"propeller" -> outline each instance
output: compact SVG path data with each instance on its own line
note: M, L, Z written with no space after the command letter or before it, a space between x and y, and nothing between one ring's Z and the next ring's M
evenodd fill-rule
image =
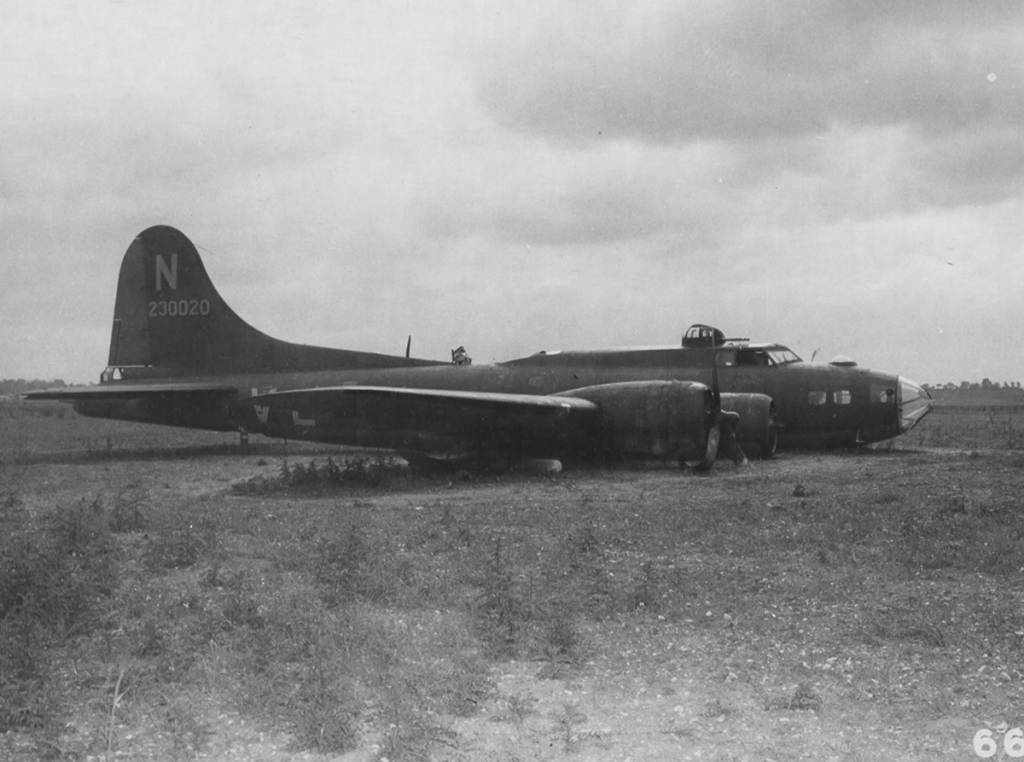
M721 410L721 393L717 359L718 348L712 336L712 358L710 395L711 403L707 418L708 428L704 454L698 461L685 461L686 465L702 473L711 469L721 449L723 453L729 455L737 465L746 464L747 459L738 442L736 435L741 416L736 412Z
M407 342L405 352L405 358L410 358L411 346L411 335L408 335Z

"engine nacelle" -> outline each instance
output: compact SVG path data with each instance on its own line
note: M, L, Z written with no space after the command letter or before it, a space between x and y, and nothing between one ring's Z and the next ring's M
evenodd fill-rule
M600 415L596 430L589 432L590 441L578 443L593 454L617 456L642 456L671 458L681 460L703 460L707 452L709 432L713 424L713 400L711 390L703 383L684 381L636 381L604 384L560 392L559 396L580 397L591 401L600 406Z
M762 458L769 458L774 455L777 445L777 435L775 405L772 399L767 395L755 393L721 393L721 409L738 413L740 417L736 432L737 441L746 454Z

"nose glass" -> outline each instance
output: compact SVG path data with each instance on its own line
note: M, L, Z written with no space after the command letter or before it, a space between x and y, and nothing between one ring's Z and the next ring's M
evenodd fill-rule
M905 433L915 426L918 422L932 410L932 399L929 393L920 385L902 376L898 380L898 404L900 419L899 424L901 433Z

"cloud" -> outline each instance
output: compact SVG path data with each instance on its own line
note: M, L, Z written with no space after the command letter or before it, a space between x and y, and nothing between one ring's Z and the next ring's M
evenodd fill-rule
M1009 196L1022 176L1018 134L1024 110L1024 4L899 3L889 6L809 0L791 3L651 3L635 6L612 2L549 18L493 54L477 70L477 96L498 125L561 145L588 146L612 139L662 146L723 143L740 155L764 157L772 146L788 146L790 157L815 154L811 141L831 135L894 130L906 140L907 158L893 166L907 173L890 179L909 188L924 177L938 185L932 190L922 187L915 204L993 202ZM999 154L1009 159L998 166L992 160ZM957 149L958 158L948 161L949 148Z
M942 324L948 344L952 309L976 310L979 325L1018 315L1010 285L1020 281L1019 226L1024 150L1019 139L1024 45L1019 4L996 3L711 2L465 3L354 2L338 4L227 0L216 5L186 0L173 4L13 5L0 28L0 192L4 229L1 280L13 285L0 311L8 330L2 353L13 373L89 378L105 357L117 264L134 234L154 223L172 223L193 238L224 297L257 327L290 340L398 352L411 331L415 354L440 357L462 342L483 362L550 347L673 342L690 322L710 321L735 334L788 341L807 352L827 343L880 367L903 368L905 343L921 335L916 322ZM946 368L956 359L948 345L923 342L921 366Z
M695 243L720 237L721 222L729 216L729 201L719 181L730 159L712 146L692 147L641 148L623 140L570 149L554 147L542 141L512 138L505 138L501 145L485 145L471 151L456 148L439 156L434 171L422 175L413 197L414 210L427 234L443 239L478 235L497 242L573 247L620 241L634 241L669 232Z
M1024 175L1024 149L1019 126L991 126L969 131L958 131L920 142L909 149L908 161L917 171L914 181L916 195L937 205L948 206L962 204L988 204L1019 196Z
M727 3L654 4L631 7L609 2L546 25L493 57L479 75L479 96L500 123L528 132L574 141L621 137L664 142L723 139L742 140L820 132L835 124L911 124L928 131L942 131L976 123L1016 123L1024 113L1022 36L1007 26L1005 15L1024 20L1024 8L981 16L973 6L947 4L889 11L873 3L871 14L848 3L810 1L779 4Z

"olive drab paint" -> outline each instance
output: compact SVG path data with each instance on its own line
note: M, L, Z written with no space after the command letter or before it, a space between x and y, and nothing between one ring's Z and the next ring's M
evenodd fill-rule
M726 339L719 329L695 324L675 347L590 351L545 352L493 365L449 362L291 343L268 336L238 317L216 290L192 241L171 226L153 226L135 237L122 259L116 293L108 362L98 386L29 393L27 398L71 400L79 413L95 416L392 449L417 456L463 458L475 455L552 458L653 456L707 465L732 445L770 457L778 446L843 447L892 438L914 426L932 407L927 391L903 377L859 367L854 362L808 363L784 346Z

